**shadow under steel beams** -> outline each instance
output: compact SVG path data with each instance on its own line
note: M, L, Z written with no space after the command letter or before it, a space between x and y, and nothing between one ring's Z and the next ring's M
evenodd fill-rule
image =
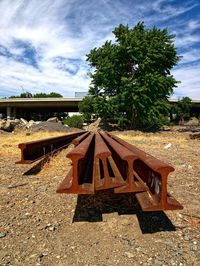
M140 207L137 201L134 193L113 194L113 190L106 190L100 191L94 195L78 195L76 208L74 213L73 222L80 222L84 221L91 222L98 222L103 221L103 214L116 212L120 215L136 215L139 223L140 228L143 234L155 233L162 231L175 231L175 227L167 216L164 212L143 212Z

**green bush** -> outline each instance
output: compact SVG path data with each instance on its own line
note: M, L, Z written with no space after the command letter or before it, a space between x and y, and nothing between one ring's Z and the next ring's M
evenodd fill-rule
M70 117L68 117L64 120L64 124L66 124L71 127L80 128L82 128L83 124L83 120L82 116L74 115Z
M145 123L141 125L141 128L138 124L138 128L140 128L142 130L152 131L156 131L160 129L162 126L167 125L165 126L170 126L170 122L168 117L162 114L158 114L156 117L152 118L152 120L147 122L145 125Z

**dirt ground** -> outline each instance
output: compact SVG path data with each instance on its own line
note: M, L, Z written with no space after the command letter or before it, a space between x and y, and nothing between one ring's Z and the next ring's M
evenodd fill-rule
M29 137L24 132L14 134L10 133L0 134L0 261L0 265L82 265L86 266L141 265L176 265L180 266L187 265L200 265L200 140L189 140L188 133L168 132L154 133L128 132L115 132L118 136L175 167L175 171L168 177L168 190L185 208L180 211L174 211L147 213L143 213L137 203L133 194L113 195L112 191L102 192L94 196L83 196L60 194L56 194L56 189L59 183L63 180L71 165L70 160L65 157L71 146L46 162L37 163L33 165L19 165L14 163L20 159L20 150L16 147L19 142L59 135L62 133L32 133Z

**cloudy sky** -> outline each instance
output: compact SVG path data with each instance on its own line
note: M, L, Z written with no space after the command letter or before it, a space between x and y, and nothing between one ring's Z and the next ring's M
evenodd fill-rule
M176 34L176 38L175 42L179 55L183 56L182 60L172 71L176 79L181 81L179 87L175 89L173 98L180 98L187 95L193 99L200 99L200 0L98 0L0 0L0 97L7 97L11 95L18 95L26 90L32 93L44 92L47 93L54 91L61 93L64 97L73 97L75 91L80 92L87 92L90 81L87 75L89 69L88 65L85 61L85 56L92 48L100 46L107 40L114 40L112 33L113 28L121 24L127 24L131 27L135 25L138 21L143 21L147 27L156 26L162 28L167 27L170 33Z

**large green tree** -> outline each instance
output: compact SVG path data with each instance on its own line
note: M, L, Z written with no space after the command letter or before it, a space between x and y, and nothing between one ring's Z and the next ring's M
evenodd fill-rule
M167 100L173 91L173 87L176 87L177 82L169 71L176 65L180 58L173 43L175 36L169 34L167 29L162 30L155 27L151 29L146 28L143 23L138 23L135 27L129 28L128 26L120 25L113 30L115 37L115 42L107 41L100 47L92 49L87 56L87 60L92 68L92 72L90 73L91 81L89 92L93 99L94 111L103 118L116 118L120 124L125 124L132 128L138 125L141 126L156 124L160 117L167 112Z

